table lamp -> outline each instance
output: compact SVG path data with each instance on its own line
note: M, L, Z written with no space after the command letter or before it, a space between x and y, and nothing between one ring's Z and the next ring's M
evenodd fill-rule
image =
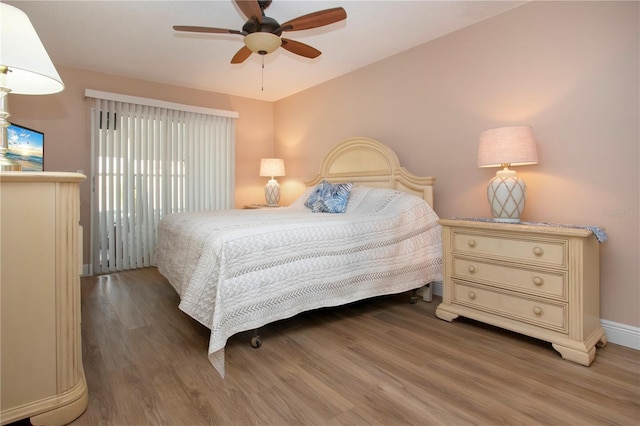
M526 185L523 179L519 178L514 170L509 170L510 166L538 164L538 158L535 140L531 126L510 126L486 130L481 133L478 152L478 167L502 167L488 185L487 194L494 220L498 222L505 222L518 223L525 206L526 192Z
M25 13L13 6L0 2L0 128L0 170L7 171L21 171L21 165L6 157L10 145L7 136L8 119L10 115L8 111L8 96L9 92L16 94L39 95L56 93L64 90L64 85L29 19Z
M265 158L261 159L260 168L260 176L265 177L269 177L271 178L265 186L265 197L267 205L272 206L277 206L280 199L280 190L278 182L275 179L276 176L285 176L285 168L283 159L273 158Z

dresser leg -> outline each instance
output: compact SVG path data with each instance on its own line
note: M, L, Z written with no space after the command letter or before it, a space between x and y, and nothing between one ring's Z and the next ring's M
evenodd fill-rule
M604 332L602 336L596 345L597 347L601 348L605 346L608 342L606 335Z
M596 350L595 347L592 347L585 352L564 346L554 343L552 343L553 348L560 353L563 359L575 362L581 364L585 366L589 366L595 358L595 354Z
M436 310L436 316L440 319L450 322L457 318L458 318L459 315L444 310L440 308L440 305Z

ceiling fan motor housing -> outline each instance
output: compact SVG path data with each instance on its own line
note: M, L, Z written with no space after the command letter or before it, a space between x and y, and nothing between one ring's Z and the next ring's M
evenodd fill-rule
M280 29L280 25L274 18L266 17L262 17L262 21L261 23L254 19L250 19L243 25L242 30L244 33L249 34L256 32L267 32L275 34L278 36L282 35L282 30Z
M272 0L258 0L258 3L261 9L264 11L264 9L268 8L269 6L272 2Z

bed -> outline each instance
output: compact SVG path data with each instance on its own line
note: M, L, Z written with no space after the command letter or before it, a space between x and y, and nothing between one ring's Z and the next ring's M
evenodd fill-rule
M432 282L442 280L442 259L441 230L432 207L434 177L417 177L400 166L397 155L387 146L369 138L352 138L339 144L330 151L321 164L319 173L306 184L309 189L288 207L268 209L248 209L179 213L164 217L157 228L156 266L180 295L179 308L211 330L208 354L211 363L224 378L224 349L228 338L237 333L250 330L314 309L338 306L373 297L421 289L424 300L431 301ZM347 189L345 212L333 214L321 211L325 206L318 188ZM321 212L313 212L319 205Z

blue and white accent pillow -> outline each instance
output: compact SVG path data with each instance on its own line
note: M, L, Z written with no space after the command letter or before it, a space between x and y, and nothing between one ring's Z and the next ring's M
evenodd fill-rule
M320 212L331 213L344 213L346 210L349 197L353 184L349 183L332 184L324 180L318 184L305 203L305 206L311 208L312 212L316 213Z

